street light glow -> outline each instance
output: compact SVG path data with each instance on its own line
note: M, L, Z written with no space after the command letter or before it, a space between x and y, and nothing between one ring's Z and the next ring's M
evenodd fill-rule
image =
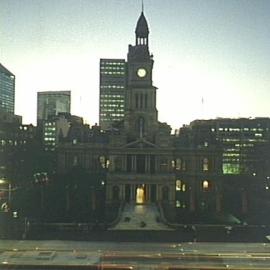
M0 179L0 184L5 184L7 182L3 179Z

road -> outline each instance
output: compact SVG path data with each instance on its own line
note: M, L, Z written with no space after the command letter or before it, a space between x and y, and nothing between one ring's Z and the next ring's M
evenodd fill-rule
M46 269L53 267L56 269L65 269L72 266L72 269L95 269L94 267L101 269L169 269L253 269L270 269L270 244L260 243L199 243L156 243L90 242L68 241L22 241L2 240L0 246L0 269L5 269L17 266L24 267L35 267L35 269L40 269L46 265Z

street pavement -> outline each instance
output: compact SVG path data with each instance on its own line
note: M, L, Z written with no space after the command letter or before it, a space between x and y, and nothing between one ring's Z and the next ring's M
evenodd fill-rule
M72 269L194 269L192 270L201 269L248 269L252 270L261 269L270 269L270 244L240 243L140 243L128 242L130 243L114 242L91 242L69 241L24 241L2 240L0 246L0 269L13 269L20 265L20 269L28 269L27 265L31 269L44 269L44 265L48 269L64 269L68 266ZM90 266L97 266L97 268L90 268ZM126 266L129 268L122 268Z

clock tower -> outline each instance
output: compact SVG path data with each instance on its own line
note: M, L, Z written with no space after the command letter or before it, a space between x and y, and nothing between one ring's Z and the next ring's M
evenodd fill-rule
M153 57L149 52L149 31L148 24L144 15L143 10L137 22L135 33L135 46L129 45L129 48L127 60L127 87L126 104L125 127L128 132L129 141L135 140L140 138L144 138L153 143L155 142L155 133L158 128L158 124L156 104L156 87L154 87L152 83Z

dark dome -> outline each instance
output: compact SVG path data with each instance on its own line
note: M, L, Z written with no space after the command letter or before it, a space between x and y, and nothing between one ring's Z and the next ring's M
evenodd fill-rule
M144 12L142 12L137 22L136 31L135 29L136 36L141 37L148 37L149 31L148 25L145 17L143 13Z

